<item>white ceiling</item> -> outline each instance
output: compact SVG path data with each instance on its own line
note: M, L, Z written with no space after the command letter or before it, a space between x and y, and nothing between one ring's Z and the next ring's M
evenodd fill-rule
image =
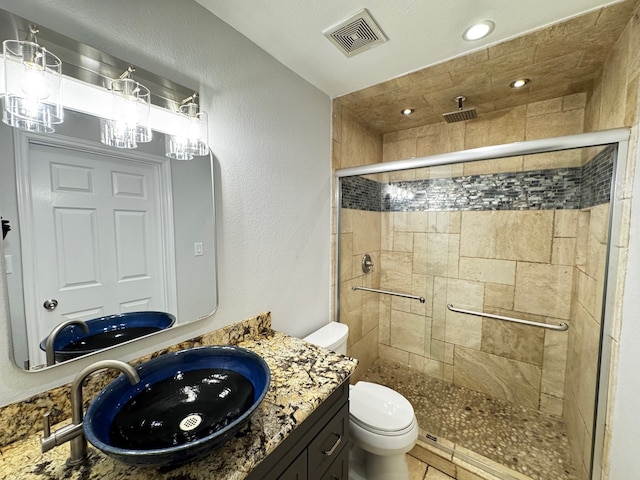
M467 53L603 6L616 3L620 0L341 0L195 0L299 75L331 97L337 97ZM390 41L347 59L324 35L323 31L366 7ZM489 37L476 42L465 42L460 35L471 24L482 20L492 20L497 26Z

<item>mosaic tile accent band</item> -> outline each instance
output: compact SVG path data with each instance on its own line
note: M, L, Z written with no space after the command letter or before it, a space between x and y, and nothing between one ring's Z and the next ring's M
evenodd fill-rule
M539 170L520 172L473 175L456 177L394 182L387 184L360 177L346 177L342 179L342 207L359 210L388 212L399 211L450 211L576 209L586 208L610 202L611 184L616 147L611 144L582 167Z
M614 163L617 151L615 145L610 145L582 167L581 197L580 208L585 208L610 202Z
M342 179L342 207L345 208L368 211L390 211L384 209L382 201L383 197L385 184L357 176L355 177L346 177Z

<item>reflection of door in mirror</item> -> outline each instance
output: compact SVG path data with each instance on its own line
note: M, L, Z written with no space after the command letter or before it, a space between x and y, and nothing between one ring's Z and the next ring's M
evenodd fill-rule
M167 265L173 265L174 251L170 205L163 204L162 199L171 198L169 163L145 158L122 151L101 151L99 147L74 148L58 140L31 138L23 142L18 161L19 220L23 232L21 246L23 254L27 337L30 365L35 366L44 363L44 354L38 345L57 324L69 320L87 320L109 314L152 310L176 313L175 271ZM58 306L45 308L48 299L55 299Z

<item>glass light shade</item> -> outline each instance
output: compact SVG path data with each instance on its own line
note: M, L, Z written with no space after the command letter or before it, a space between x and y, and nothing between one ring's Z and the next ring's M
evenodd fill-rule
M113 147L127 149L132 149L137 148L136 133L136 128L128 128L126 124L111 120L100 119L101 135L101 142L106 145Z
M112 98L112 113L111 118L101 120L101 142L107 145L119 148L136 148L138 143L145 143L152 140L152 132L149 124L150 108L150 93L147 88L130 78L112 80L111 88Z
M178 115L180 116L179 131L176 135L166 135L165 140L166 156L173 159L180 160L191 160L195 156L199 156L208 155L208 116L206 112L200 111L197 103L188 103L181 106Z
M180 160L192 160L194 156L190 150L188 142L186 138L181 136L165 134L165 155L171 159Z
M5 73L5 87L3 117L3 122L13 127L31 131L50 133L54 131L53 125L63 123L63 107L61 101L61 67L62 63L59 58L34 42L11 40L4 40L3 45L3 53Z

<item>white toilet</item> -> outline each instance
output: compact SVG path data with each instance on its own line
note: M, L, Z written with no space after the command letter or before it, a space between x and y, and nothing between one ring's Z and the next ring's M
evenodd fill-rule
M405 397L391 389L378 384L361 381L350 387L349 401L350 425L350 435L353 444L350 457L349 480L408 480L409 477L405 454L412 449L418 439L418 426L412 405ZM331 322L303 339L314 344L346 355L346 348L348 333L348 326L335 322Z

